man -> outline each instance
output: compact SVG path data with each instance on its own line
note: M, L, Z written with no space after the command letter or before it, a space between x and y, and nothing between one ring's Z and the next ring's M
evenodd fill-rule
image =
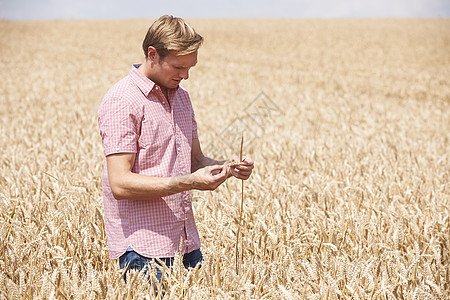
M190 190L214 190L230 176L245 180L252 174L253 164L252 158L246 158L236 166L228 166L226 161L217 161L204 156L201 149L197 133L197 127L191 102L187 91L179 86L181 80L189 78L189 69L196 65L198 50L204 39L182 19L164 15L151 25L143 42L145 61L139 65L133 65L128 76L117 83L107 92L99 108L98 117L105 157L103 176L103 189L106 233L108 241L109 255L111 259L119 258L120 268L142 269L155 258L159 258L168 266L172 265L174 255L181 249L185 267L193 267L202 261L199 237L193 215ZM157 271L159 281L162 273Z

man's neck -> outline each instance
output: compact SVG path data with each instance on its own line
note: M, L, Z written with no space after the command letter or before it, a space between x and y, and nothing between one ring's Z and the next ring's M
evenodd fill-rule
M144 61L138 68L139 71L145 76L150 79L150 74L149 69L147 65L147 61Z

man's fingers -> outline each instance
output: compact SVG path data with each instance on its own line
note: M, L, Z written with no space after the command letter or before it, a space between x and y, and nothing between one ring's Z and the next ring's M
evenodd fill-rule
M227 177L227 169L225 166L221 165L216 165L214 166L210 166L209 169L209 174L213 176L213 180L215 181L219 181L222 180Z
M240 162L238 157L234 156L231 161L229 161L225 165L228 170L229 170L228 174L230 174L235 177L242 180L246 180L251 176L253 168L254 168L254 164L253 160L249 157L243 156L241 161Z
M242 180L246 180L251 176L254 166L253 162L250 158L244 157L242 162L230 168L231 174L235 177Z
M215 166L211 166L207 167L209 171L210 174L215 175L220 174L223 170L224 169L223 165L213 165Z
M243 165L239 165L235 167L234 170L235 171L239 173L251 173L254 167L253 165L247 165L249 166Z
M254 161L249 157L248 157L244 156L242 162L243 164L248 165L252 165L253 167Z

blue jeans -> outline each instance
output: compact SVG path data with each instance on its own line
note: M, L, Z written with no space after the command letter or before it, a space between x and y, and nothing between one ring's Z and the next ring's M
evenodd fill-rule
M130 270L135 270L140 271L145 268L144 274L147 274L147 269L152 268L151 263L153 260L156 264L161 265L159 261L155 259L145 257L132 250L130 251L126 251L123 255L119 257L119 264L121 269L126 269L124 276L125 283L126 281L126 274ZM185 268L194 268L198 264L202 265L203 257L200 248L189 253L183 254L183 264ZM174 260L173 256L172 258L159 258L167 267L172 267ZM156 277L158 281L161 281L162 273L160 269L156 267Z

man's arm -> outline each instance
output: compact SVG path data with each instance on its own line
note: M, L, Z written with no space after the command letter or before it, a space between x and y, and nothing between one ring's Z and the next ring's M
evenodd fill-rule
M113 195L118 200L126 199L141 200L147 200L166 196L193 189L204 190L213 190L226 180L228 176L226 166L220 165L213 165L203 168L197 170L193 173L174 177L158 177L136 174L131 171L135 161L136 153L121 153L109 155L106 158L109 181Z

